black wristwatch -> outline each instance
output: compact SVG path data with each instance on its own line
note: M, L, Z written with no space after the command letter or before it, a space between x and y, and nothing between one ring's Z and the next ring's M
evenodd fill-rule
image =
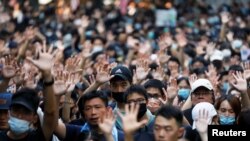
M44 81L43 82L43 86L50 86L54 84L54 78L52 78L52 80L48 82Z

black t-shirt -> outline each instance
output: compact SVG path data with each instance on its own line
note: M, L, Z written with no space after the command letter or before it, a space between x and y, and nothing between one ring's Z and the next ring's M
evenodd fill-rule
M45 139L44 135L42 131L42 129L38 129L30 132L29 133L25 138L17 140L14 140L8 137L7 135L7 131L1 131L0 134L0 141L45 141Z
M191 126L192 126L193 122L192 115L192 111L193 107L189 109L183 111L183 113L185 117L188 121Z

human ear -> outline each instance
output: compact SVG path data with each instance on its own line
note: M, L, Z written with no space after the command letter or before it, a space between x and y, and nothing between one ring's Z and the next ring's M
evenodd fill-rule
M185 129L184 127L180 127L178 130L178 137L181 138L183 136Z

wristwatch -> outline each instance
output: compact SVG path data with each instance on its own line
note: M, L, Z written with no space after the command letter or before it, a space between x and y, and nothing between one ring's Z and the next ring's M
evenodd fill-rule
M43 86L50 86L54 84L54 78L52 76L52 80L48 82L44 81L43 82Z

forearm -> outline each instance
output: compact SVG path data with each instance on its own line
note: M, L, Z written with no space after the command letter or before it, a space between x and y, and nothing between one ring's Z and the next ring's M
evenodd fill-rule
M46 85L48 86L44 86L43 92L44 96L44 121L42 126L43 128L43 132L46 139L47 140L49 140L51 137L55 128L56 128L58 122L57 120L58 118L56 112L56 102L53 90L53 85ZM47 74L43 74L43 79L45 83L47 83L53 81L53 76L49 73Z
M183 111L192 107L191 97L191 93L188 98L185 102L181 108L182 112Z
M129 51L127 55L127 60L126 58L127 62L125 62L129 65L131 62L133 58L135 51L133 49L129 49Z
M85 94L92 91L96 90L103 84L100 84L95 82L89 86L81 95L80 93L80 97L81 97Z
M114 141L114 139L112 135L113 134L108 134L106 135L105 133L104 137L105 136L106 141Z
M65 95L65 100L64 105L62 111L62 118L64 122L65 123L71 122L70 121L70 103L71 105L70 100L70 95L68 94Z
M125 141L134 141L133 136L132 134L125 133Z
M29 41L27 39L21 46L18 53L17 58L18 62L19 61L23 58L25 57L25 51L27 50Z
M179 51L177 53L177 57L180 61L182 69L183 67L184 69L184 62L185 62L184 58L184 54L183 47L179 47Z
M201 141L208 141L208 136L207 132L205 133L199 133L200 137L201 137Z
M242 97L241 101L242 105L242 109L245 109L246 107L246 109L249 108L250 108L250 100L248 96L248 92L250 91L244 91L246 92L241 92L241 99Z
M221 25L220 36L220 41L223 41L225 37L225 33L226 25L224 24Z

